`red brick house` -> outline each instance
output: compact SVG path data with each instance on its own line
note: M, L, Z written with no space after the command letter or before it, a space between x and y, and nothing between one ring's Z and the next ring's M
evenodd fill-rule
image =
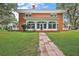
M51 10L39 10L35 9L35 8L34 4L32 7L34 8L30 9L18 9L17 11L19 14L19 30L22 31L23 31L22 26L24 24L28 25L27 26L26 30L31 31L62 31L63 29L63 13L66 11L62 10L53 10L55 11Z

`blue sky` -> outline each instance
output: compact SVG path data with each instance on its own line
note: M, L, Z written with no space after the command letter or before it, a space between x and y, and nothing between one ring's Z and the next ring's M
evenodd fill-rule
M45 9L55 10L56 8L56 4L54 3L18 3L18 9L31 9L33 4L35 4L37 10L38 9L42 9L40 10ZM15 14L17 20L18 22L18 13L16 12L12 12Z
M54 10L56 9L56 4L54 3L18 3L18 9L31 9L33 4L36 6L36 9L41 9L39 10L43 9L47 9Z

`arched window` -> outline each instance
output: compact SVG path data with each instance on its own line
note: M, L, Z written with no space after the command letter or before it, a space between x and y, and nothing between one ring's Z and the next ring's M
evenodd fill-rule
M49 22L48 24L48 28L51 29L56 29L56 22Z
M30 20L27 24L27 29L35 29L35 23L31 21Z

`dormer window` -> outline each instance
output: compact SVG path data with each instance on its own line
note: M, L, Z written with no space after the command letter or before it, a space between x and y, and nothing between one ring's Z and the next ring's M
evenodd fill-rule
M51 16L53 16L52 14Z
M29 14L26 14L26 17L31 17L31 13L27 13Z
M28 14L26 14L26 17L28 17Z
M29 17L31 17L31 14L29 14Z

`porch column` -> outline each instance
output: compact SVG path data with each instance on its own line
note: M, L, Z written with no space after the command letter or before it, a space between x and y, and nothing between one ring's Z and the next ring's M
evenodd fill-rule
M37 22L35 22L35 31L37 28Z
M48 29L48 22L49 24L48 20L46 24L46 29Z
M58 23L56 21L56 31L58 28Z
M57 13L57 24L58 22L57 30L59 31L63 31L63 14L61 13Z

